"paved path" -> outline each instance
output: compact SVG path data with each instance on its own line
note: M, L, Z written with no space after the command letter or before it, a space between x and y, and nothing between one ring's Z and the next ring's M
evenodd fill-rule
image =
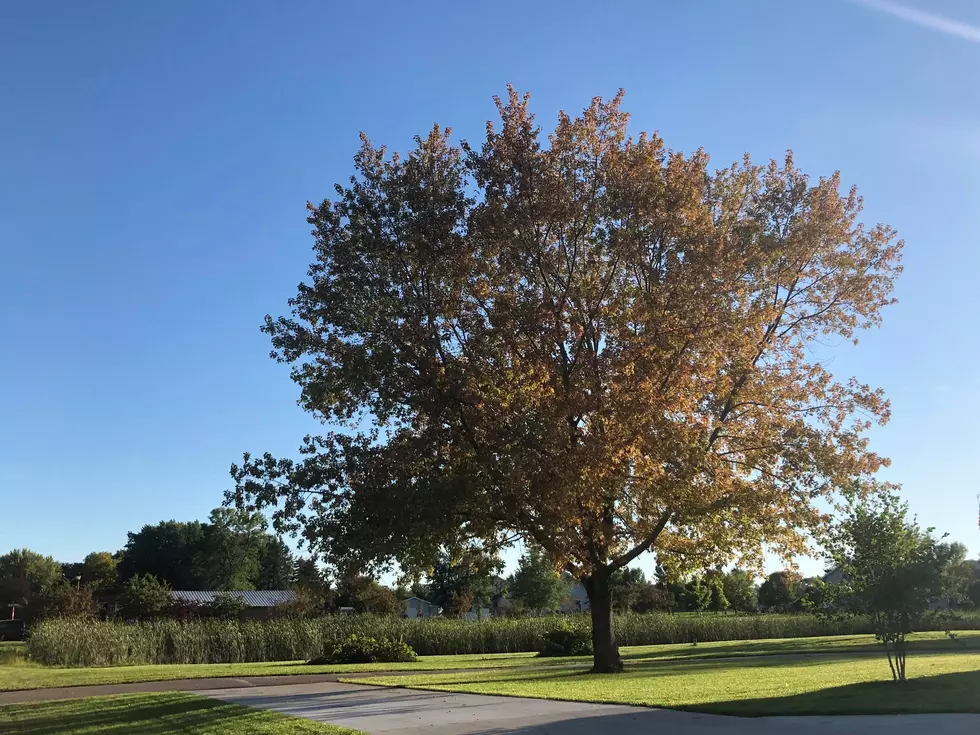
M311 674L291 674L236 677L215 677L188 679L178 679L114 684L86 685L6 691L0 691L0 705L39 701L45 701L146 692L193 691L246 688L263 686L272 687L283 685L337 682L342 678L408 676L424 673L462 673L474 670L461 668L424 672L409 670ZM524 667L514 667L518 670Z
M227 691L235 688L264 687L273 687L279 684L305 684L335 682L342 676L346 678L351 675L335 674L240 677L231 678L223 677L126 683L120 684L77 686L0 692L0 705L39 701L44 701L145 692L189 691L200 691L218 689Z
M907 715L903 716L738 718L620 705L598 705L537 699L447 693L335 683L322 683L207 691L207 695L223 700L358 729L372 735L500 735L587 735L610 733L617 735L720 735L785 735L866 735L977 735L980 731L980 715Z

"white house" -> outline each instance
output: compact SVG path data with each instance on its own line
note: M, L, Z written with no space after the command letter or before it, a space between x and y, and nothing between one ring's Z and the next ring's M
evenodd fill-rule
M589 612L590 606L587 593L581 582L576 580L570 585L567 597L560 605L560 609L562 613L580 613Z
M427 617L434 617L440 615L442 611L441 608L421 598L412 596L402 601L404 617L410 618Z

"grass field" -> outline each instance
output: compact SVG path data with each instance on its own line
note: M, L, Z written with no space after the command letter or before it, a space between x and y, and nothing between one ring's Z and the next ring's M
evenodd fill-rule
M818 657L787 656L689 660L667 659L628 662L626 673L619 675L593 675L573 668L490 671L357 679L361 683L448 691L653 706L742 716L829 714L870 714L946 712L980 712L980 653L911 655L908 666L910 681L903 685L893 683L884 656L846 656L842 654Z
M0 732L43 733L47 735L102 735L106 733L124 735L156 735L179 732L185 735L215 735L232 732L246 732L252 735L360 735L357 731L249 708L184 693L152 693L0 706Z
M257 676L384 671L440 671L448 669L475 669L530 667L552 670L558 667L574 665L585 667L591 663L591 658L536 658L533 653L499 654L420 657L417 662L400 664L373 664L309 666L302 662L282 662L231 664L158 665L94 668L53 668L22 661L0 665L0 690L11 690L228 676ZM668 659L701 659L755 656L829 654L882 652L869 635L712 642L697 645L677 644L630 647L621 649L627 666ZM980 651L980 630L959 633L957 640L950 640L942 633L922 633L913 636L911 650L941 652Z

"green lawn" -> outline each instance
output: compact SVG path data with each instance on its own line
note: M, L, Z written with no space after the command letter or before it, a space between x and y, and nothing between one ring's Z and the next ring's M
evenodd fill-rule
M120 735L158 735L162 733L181 733L185 735L215 735L233 732L246 732L252 735L361 735L356 731L182 693L155 693L126 695L0 706L0 732L44 733L50 735L99 735L116 733Z
M590 665L591 658L536 658L535 653L499 654L420 657L417 662L400 664L374 664L309 666L302 662L279 662L232 664L162 665L73 669L46 667L24 661L0 662L0 690L10 690L228 676L253 676L384 671L439 671L449 669L481 669L519 667L553 668L574 665L584 667ZM721 657L850 653L881 651L870 635L805 638L715 642L696 645L678 644L622 648L623 656L628 665L660 660L683 658L707 659ZM948 639L941 633L924 633L914 636L911 648L941 652L980 650L980 630L960 633L956 641Z
M908 669L911 680L905 685L893 684L885 657L834 655L822 657L789 656L758 658L681 660L671 659L632 661L622 675L593 675L573 668L470 672L453 674L423 674L404 677L375 677L356 680L361 683L440 690L607 703L633 704L746 716L809 714L867 714L944 712L980 712L980 653L914 654L909 657Z
M407 670L412 671L437 671L456 668L491 668L534 664L534 653L518 654L474 655L424 657L413 663L389 664L309 665L302 661L229 664L154 665L92 668L54 668L23 661L10 665L0 665L0 691L90 685L217 677L274 676Z

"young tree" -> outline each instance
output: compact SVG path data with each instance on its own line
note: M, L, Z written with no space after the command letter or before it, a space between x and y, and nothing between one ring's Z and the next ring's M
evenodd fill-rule
M762 584L758 591L758 601L760 606L774 611L787 612L791 610L800 597L802 578L798 573L788 570L784 570L771 573Z
M845 614L859 615L870 619L877 639L884 644L894 681L906 681L906 638L933 604L943 600L947 592L944 586L944 569L951 560L950 545L940 544L931 534L931 529L922 530L915 521L906 520L907 507L895 498L886 496L873 501L866 501L854 506L849 515L836 526L827 547L828 558L841 572L842 582L832 588L835 609Z
M724 587L723 576L717 575L709 578L707 584L710 594L708 609L713 612L724 612L730 607L730 603L725 594Z
M538 613L545 611L551 612L557 610L568 595L568 582L557 573L554 563L543 550L531 545L520 558L517 568L508 581L508 596L524 609Z
M732 609L738 612L754 612L758 606L758 594L754 578L749 572L736 568L726 574L723 580L723 589Z
M858 222L862 202L854 191L841 195L838 175L810 182L788 155L782 164L744 162L714 171L702 150L688 156L669 150L657 135L629 136L620 98L595 101L576 119L562 114L545 145L524 98L512 90L482 145L453 147L447 130L435 127L407 157L390 156L364 138L349 185L336 187L337 200L309 206L316 257L285 318L265 320L277 359L292 363L303 407L342 430L307 439L300 462L265 455L232 467L233 497L243 507L275 507L280 527L295 529L331 558L428 567L446 541L469 536L492 546L517 533L579 579L590 597L596 672L622 670L612 619L611 575L647 551L715 566L736 556L760 560L763 542L789 556L826 523L819 500L886 464L865 445L868 422L887 420L889 408L881 392L855 381L839 382L805 348L814 336L855 339L860 329L878 324L899 268L900 244L886 225L867 229Z
M708 585L704 584L700 578L696 577L687 582L682 588L678 597L680 605L685 611L694 612L702 612L710 607L712 594L711 589Z

